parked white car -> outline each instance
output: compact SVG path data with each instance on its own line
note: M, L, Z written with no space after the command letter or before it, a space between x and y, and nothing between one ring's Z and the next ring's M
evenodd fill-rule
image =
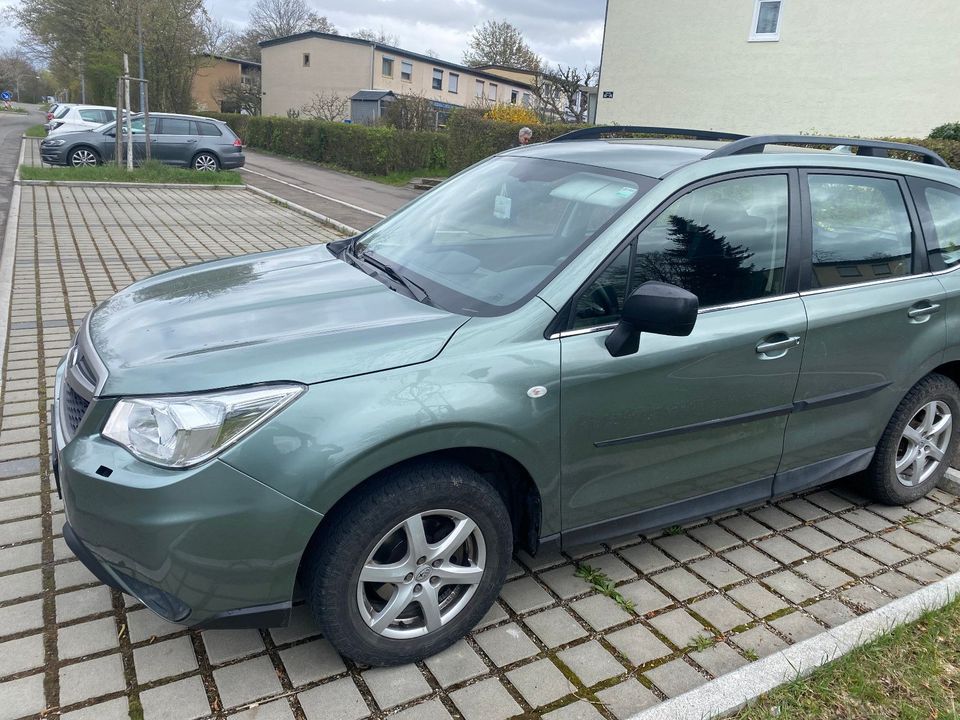
M48 124L48 136L58 135L65 132L88 130L116 120L116 108L105 106L81 105L75 105L68 108L64 114L55 117Z

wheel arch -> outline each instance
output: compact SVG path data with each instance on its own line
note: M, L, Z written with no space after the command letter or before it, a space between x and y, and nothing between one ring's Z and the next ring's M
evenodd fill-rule
M960 360L953 360L944 363L930 371L932 373L937 373L945 376L951 379L960 387Z
M324 518L334 516L338 510L348 504L370 484L376 481L385 474L424 462L443 460L467 466L482 476L498 493L505 503L511 519L515 545L532 554L536 552L539 542L543 505L541 491L532 475L523 464L503 451L480 446L463 446L437 450L410 457L387 466L366 478L339 497L325 513ZM326 526L325 521L321 520L304 549L300 564L301 569L310 548L319 541Z
M188 165L189 168L193 168L197 158L202 155L209 155L215 158L218 170L222 169L223 162L221 156L216 151L204 148L205 149L199 149L192 155Z
M70 148L67 152L66 156L68 164L70 164L70 159L77 150L87 150L93 153L99 163L103 164L103 157L100 151L92 145L85 143L81 143Z

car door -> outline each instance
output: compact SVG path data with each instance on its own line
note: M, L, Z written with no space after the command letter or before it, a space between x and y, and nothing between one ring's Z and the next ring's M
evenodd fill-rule
M131 118L130 123L134 164L141 164L145 158L145 142L146 138L144 118L142 117ZM116 138L116 130L111 130L104 133L100 143L101 155L106 161L115 158ZM120 120L121 146L121 161L126 159L127 135L126 116ZM151 116L149 120L150 134L152 140L158 123L156 118Z
M95 109L82 109L78 111L79 118L77 124L77 129L92 129L98 127L108 121L103 110L94 108Z
M152 146L154 150L155 158L166 164L182 166L188 165L196 150L198 137L195 131L193 121L188 118L162 116L160 120L156 140Z
M561 415L563 519L565 542L587 541L604 535L672 524L723 508L767 498L782 454L784 431L799 373L807 319L797 291L794 248L799 229L795 172L780 170L705 181L669 199L573 298L561 333ZM695 328L687 338L643 334L636 354L612 358L604 344L628 292L649 280L667 281L697 294L701 307Z
M776 491L787 492L862 470L868 465L877 442L900 401L921 377L939 364L946 340L944 290L937 278L930 273L918 220L905 179L892 175L813 169L801 172L801 190L804 206L804 241L811 255L801 273L802 299L810 322L796 398L797 411L789 418L783 461Z

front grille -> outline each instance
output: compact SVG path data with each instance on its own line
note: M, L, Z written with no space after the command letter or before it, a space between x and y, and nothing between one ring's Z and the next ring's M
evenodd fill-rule
M66 425L67 437L72 437L76 432L88 408L90 403L73 390L74 389L64 382L63 393L61 400L63 407L63 418Z

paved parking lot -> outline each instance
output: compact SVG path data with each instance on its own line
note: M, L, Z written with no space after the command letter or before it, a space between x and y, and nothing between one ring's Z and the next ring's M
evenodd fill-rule
M959 570L960 508L955 497L942 491L905 509L872 505L844 485L722 516L650 538L632 537L563 554L518 557L500 601L471 636L425 663L390 669L368 669L338 657L299 608L293 626L279 630L191 632L159 620L133 600L101 586L71 555L60 534L64 516L47 470L49 437L45 419L55 367L84 313L119 288L151 273L214 257L317 242L333 237L328 229L240 189L178 190L23 186L0 422L0 719L61 715L70 720L241 718L245 720L396 718L494 720L520 715L558 720L625 717ZM619 604L576 575L577 564L605 573L625 601Z

